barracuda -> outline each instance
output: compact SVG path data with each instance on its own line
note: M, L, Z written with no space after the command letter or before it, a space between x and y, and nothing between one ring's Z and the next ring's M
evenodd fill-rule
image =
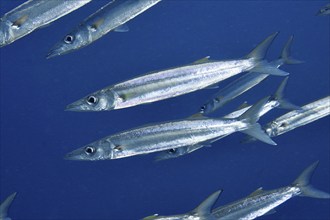
M308 104L304 106L299 110L295 110L285 114L279 117L266 125L264 129L269 136L272 137L278 136L283 134L294 129L307 124L324 117L328 116L330 113L330 96L328 96Z
M268 144L277 145L261 129L259 124L255 123L259 118L259 112L267 101L269 96L260 101L238 118L231 119L194 118L190 118L183 120L166 122L149 125L133 129L106 137L71 152L66 155L65 159L74 160L96 160L115 159L156 152L174 148L178 148L188 146L205 145L213 142L223 135L228 135L238 131L251 135L260 140Z
M222 191L221 189L210 196L195 209L185 214L169 216L158 216L158 214L144 218L144 220L217 220L215 219L224 220L251 220L267 214L271 214L275 212L274 208L282 204L288 200L296 196L309 197L321 199L330 199L330 194L319 190L310 185L310 179L319 162L317 161L305 169L301 174L291 185L270 191L264 191L261 187L247 197L234 202L230 204L218 207L212 210L213 207Z
M269 99L262 108L258 114L258 117L261 117L270 111L275 108L283 108L293 110L291 109L297 110L301 109L300 107L293 104L283 98L284 89L285 89L288 80L287 76L282 82L275 93ZM205 145L200 145L196 146L189 146L183 147L176 149L171 149L158 153L158 154L155 158L156 161L158 161L175 158L191 153L203 147ZM231 113L224 116L223 118L225 118L230 119L239 117L247 111L247 110L251 108L251 104L250 106L245 103L241 107L240 105L239 109ZM224 135L224 136L218 138L218 140L227 136L228 135ZM197 113L200 114L202 113Z
M7 45L21 38L35 30L39 28L43 27L73 11L83 6L92 0L81 0L77 1L67 0L29 0L4 15L0 20L0 47Z
M274 33L266 39L260 44L244 59L224 61L210 61L206 58L189 65L156 72L138 77L121 83L110 86L89 95L67 106L66 110L73 111L101 111L125 108L166 99L182 95L214 85L228 78L243 72L253 70L269 74L280 75L288 75L288 73L278 69L264 60L265 54L269 46L278 33Z
M116 1L113 0L87 18L73 30L63 38L64 39L54 45L47 56L49 58L75 51L92 43L106 34L112 30L122 32L128 31L128 28L124 24L135 17L142 13L148 9L161 1L162 0L131 0L125 1L116 7L112 7L112 3Z
M215 94L200 108L200 112L204 115L208 115L212 113L243 93L249 90L267 78L270 74L262 74L254 72L250 72L232 82ZM303 62L294 59L290 57L290 50L293 38L293 36L291 36L285 45L282 51L281 56L278 60L272 62L274 66L278 68L284 64L298 64Z

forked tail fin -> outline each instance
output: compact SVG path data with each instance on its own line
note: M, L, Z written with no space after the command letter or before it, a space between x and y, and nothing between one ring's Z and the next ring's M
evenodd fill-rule
M293 39L294 38L292 34L288 40L282 50L281 55L278 59L270 63L272 64L278 68L283 65L286 64L290 64L288 65L295 64L300 64L305 62L303 61L301 61L291 57L291 47Z
M250 124L250 125L249 129L241 131L242 132L251 136L261 141L271 145L276 145L276 143L262 130L261 126L256 122L258 121L260 116L260 112L262 111L264 106L269 99L270 97L268 96L259 101L244 113L240 116L239 115L238 120L246 122Z
M314 187L310 185L310 180L315 170L319 163L319 161L316 161L304 170L300 175L292 184L293 186L298 187L301 191L301 192L300 196L304 196L309 197L323 199L328 199L330 198L330 194L326 192L324 192L314 188Z
M273 100L275 100L280 104L276 107L279 108L291 110L299 110L302 108L298 106L293 104L287 100L283 98L284 94L284 90L287 84L288 78L287 76L282 82L274 94L275 95L272 95L270 99Z

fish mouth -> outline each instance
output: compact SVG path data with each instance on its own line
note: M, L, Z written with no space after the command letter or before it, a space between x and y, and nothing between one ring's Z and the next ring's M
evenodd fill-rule
M46 59L48 59L61 55L55 51L51 51L46 55Z
M78 101L74 102L66 106L65 111L81 112L90 111L91 111L88 107L84 105L82 101Z
M58 56L68 53L69 51L66 45L63 45L62 43L58 43L56 44L51 48L46 56L46 59L48 59Z
M81 149L77 149L77 150L72 151L66 154L63 158L65 160L84 160L86 159L82 156L82 152Z
M82 111L78 105L74 103L67 105L65 109L65 111L73 111L78 112Z

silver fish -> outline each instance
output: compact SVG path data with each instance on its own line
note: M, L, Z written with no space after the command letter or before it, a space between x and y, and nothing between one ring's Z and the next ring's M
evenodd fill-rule
M10 220L12 219L8 217L8 210L15 197L17 193L15 192L10 195L1 203L0 208L0 220Z
M293 104L283 98L283 92L287 83L288 77L286 77L282 82L277 90L268 100L260 111L258 117L261 117L270 111L275 108L279 108L292 109L296 110L301 109L300 107ZM200 146L195 146L192 148L191 146L183 147L182 147L178 149L171 149L158 153L156 157L155 158L156 161L158 161L175 158L191 153L205 146L206 145L202 145ZM240 117L243 114L249 109L251 108L251 105L247 105L245 102L243 105L239 107L239 109L224 116L223 118L227 118L228 119ZM223 138L227 136L228 135L224 135L224 136L218 138L218 140ZM201 114L202 113L198 113L197 115Z
M174 97L185 94L208 87L242 72L253 70L257 70L261 72L278 75L288 75L288 73L278 69L274 66L268 63L263 59L269 46L278 33L274 33L266 39L260 44L244 59L224 61L217 61L211 62L206 59L199 60L193 64L161 71L157 71L153 73L145 75L107 87L91 94L67 106L66 110L73 111L101 111L125 108L142 104L149 103Z
M317 14L318 15L330 15L330 4L328 4L326 5L319 10Z
M125 1L116 7L113 8L111 4L114 0L104 6L96 12L88 17L80 24L76 27L51 49L47 57L48 58L72 52L88 45L100 38L109 32L113 30L122 32L127 31L127 28L123 25L127 22L161 1L162 0L131 0Z
M330 194L319 190L310 185L310 179L319 162L317 161L305 169L301 174L291 185L273 190L266 191L260 188L248 196L244 198L227 205L222 206L212 210L212 208L217 200L222 190L215 192L210 196L199 206L195 209L185 214L169 216L161 216L155 215L147 217L143 220L210 220L214 220L218 219L223 220L251 220L264 215L275 213L274 209L288 200L296 196L309 197L321 199L330 199Z
M114 135L108 136L69 153L65 157L65 159L74 160L96 160L115 159L151 153L181 147L207 144L216 141L219 137L239 131L251 135L264 142L269 144L276 145L264 132L261 132L261 126L255 122L259 119L258 115L263 106L267 101L269 97L266 97L253 106L248 111L238 118L230 119L194 118L176 121L172 121L154 124L141 127L122 132Z
M294 129L302 126L327 116L330 114L330 96L326 97L318 100L301 107L301 110L295 110L285 114L279 117L266 125L264 129L269 136L272 137L278 136L283 134Z
M267 78L270 74L262 74L254 72L250 72L232 82L212 96L212 98L207 101L200 109L200 114L207 115L212 113L240 95L252 88ZM272 63L278 68L284 64L298 64L303 62L294 59L290 57L290 48L293 40L293 36L291 36L285 45L282 51L280 58Z
M81 0L77 1L67 0L29 0L4 15L0 20L0 47L7 45L21 38L35 30L39 28L43 27L73 11L83 6L92 0Z

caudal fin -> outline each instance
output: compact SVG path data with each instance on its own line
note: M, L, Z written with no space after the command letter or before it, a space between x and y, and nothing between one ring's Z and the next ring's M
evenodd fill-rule
M250 125L249 129L241 131L241 132L251 136L261 141L271 145L276 145L276 143L262 130L261 126L256 122L259 120L261 111L262 111L264 106L267 102L269 100L270 96L268 96L259 101L244 113L240 116L239 115L238 120L239 120L249 123Z
M299 64L304 62L291 57L291 53L290 53L292 42L294 37L290 36L283 49L282 50L280 58L272 62L268 62L264 60L263 60L270 45L278 34L278 32L276 32L268 37L246 56L248 58L252 58L261 62L250 71L266 74L280 76L286 76L290 74L280 69L277 69L284 64Z
M288 40L282 50L281 55L278 59L270 63L276 66L278 68L283 65L286 64L292 65L293 64L300 64L305 62L296 59L292 57L291 56L291 47L294 36L292 34Z
M275 100L280 104L276 107L279 108L291 110L299 110L302 108L298 106L293 104L287 100L283 98L284 94L284 90L287 84L288 78L287 76L282 82L275 93L271 97L270 99L273 100Z
M319 161L316 161L304 170L300 175L292 184L292 185L300 188L301 192L302 193L298 196L303 196L315 198L324 199L328 199L330 198L330 194L319 190L310 185L310 180L315 170L319 163Z

